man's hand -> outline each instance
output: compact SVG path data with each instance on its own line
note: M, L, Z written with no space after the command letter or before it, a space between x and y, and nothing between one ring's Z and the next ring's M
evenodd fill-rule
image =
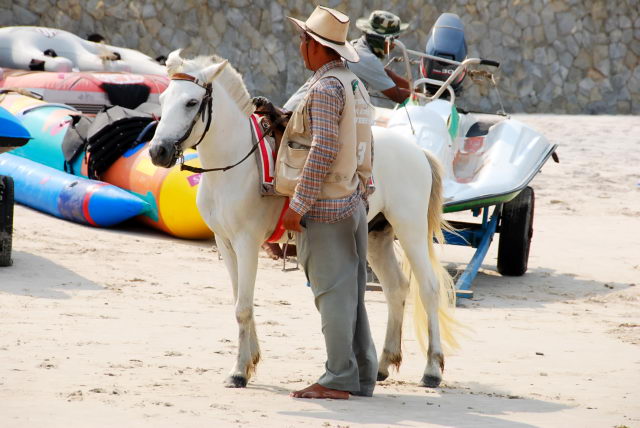
M285 229L298 232L302 232L302 227L300 223L302 216L288 207L283 217L283 225Z

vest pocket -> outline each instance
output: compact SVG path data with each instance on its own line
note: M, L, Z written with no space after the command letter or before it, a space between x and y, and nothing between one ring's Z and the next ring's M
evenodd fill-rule
M285 155L284 164L292 169L297 169L302 170L306 162L310 149L310 147L291 141L287 145Z
M278 193L291 196L294 192L300 177L310 150L310 147L291 141L289 141L282 154L283 158L279 165L276 175L276 190Z

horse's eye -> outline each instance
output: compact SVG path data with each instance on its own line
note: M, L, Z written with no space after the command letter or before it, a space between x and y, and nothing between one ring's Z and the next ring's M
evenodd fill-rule
M199 104L198 100L194 99L192 99L188 101L186 105L188 107L194 107Z

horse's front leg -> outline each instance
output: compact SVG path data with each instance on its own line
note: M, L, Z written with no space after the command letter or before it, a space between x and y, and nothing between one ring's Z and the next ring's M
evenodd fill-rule
M237 360L226 381L226 387L245 387L249 378L251 377L260 358L260 353L253 314L253 302L259 247L260 243L250 239L241 239L232 243L236 256L238 273L237 294L235 304L235 314L239 329L239 340Z

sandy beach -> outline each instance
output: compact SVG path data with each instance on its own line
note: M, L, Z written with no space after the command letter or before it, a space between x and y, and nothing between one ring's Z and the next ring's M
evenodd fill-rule
M447 427L640 427L640 118L631 116L569 116L515 115L557 143L561 163L548 162L531 184L536 193L534 233L527 275L502 278L496 271L497 239L493 244L474 285L474 300L460 300L456 318L467 327L460 338L461 348L447 357L443 384L438 390L418 387L425 363L408 317L403 340L404 361L400 371L379 384L373 398L353 398L347 401L295 400L287 394L314 382L324 367L324 346L319 319L302 271L282 272L282 264L261 255L256 291L255 313L263 360L247 389L224 389L223 382L235 359L237 330L228 275L211 242L178 240L132 223L113 229L99 229L72 224L18 205L15 210L12 267L0 269L0 426L4 428L43 427L356 427L360 426ZM380 352L386 324L386 306L382 292L368 291L367 306L376 344ZM440 250L443 264L462 269L472 250L446 246Z

